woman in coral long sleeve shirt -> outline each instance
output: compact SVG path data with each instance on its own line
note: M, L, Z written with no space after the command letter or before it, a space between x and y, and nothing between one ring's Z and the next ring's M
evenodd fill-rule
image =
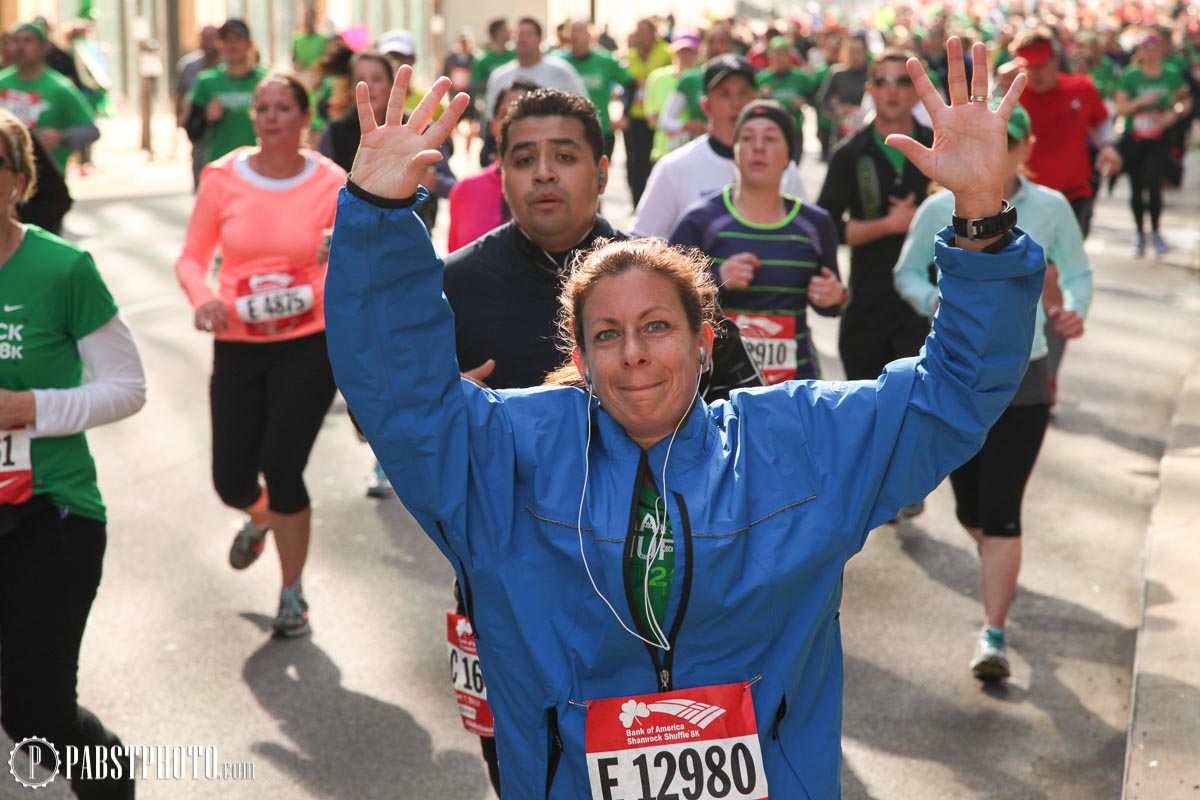
M311 117L307 92L294 77L279 74L266 76L255 89L254 123L260 146L238 149L204 169L183 252L176 265L177 275L195 310L194 326L215 336L213 370L210 387L213 439L213 483L222 502L246 514L229 553L234 569L249 567L262 551L267 532L273 530L280 559L283 587L273 628L276 635L295 636L308 632L308 607L300 585L311 532L311 509L302 474L315 439L336 390L326 353L323 304L325 269L322 240L333 224L338 191L347 176L335 163L300 146ZM221 255L214 289L208 280L216 251Z

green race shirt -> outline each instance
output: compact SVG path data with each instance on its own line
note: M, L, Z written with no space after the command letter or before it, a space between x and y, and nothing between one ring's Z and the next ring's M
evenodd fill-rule
M1127 93L1130 99L1134 100L1147 95L1156 96L1159 100L1150 108L1161 111L1169 110L1173 103L1175 94L1185 83L1182 74L1173 64L1163 63L1161 74L1151 77L1145 74L1140 66L1132 65L1122 72L1118 85L1118 90Z
M0 71L0 106L10 111L30 128L47 128L62 131L92 124L93 113L87 102L71 82L55 70L46 67L36 79L25 81L19 78L16 67L10 67ZM52 150L50 154L64 174L71 151L65 145Z
M577 72L587 91L589 99L595 107L603 133L607 135L612 131L609 107L614 85L626 85L632 83L633 79L627 70L605 52L592 50L583 59L576 59L569 50L560 57Z
M789 112L798 127L803 125L803 109L795 106L794 101L798 100L803 102L813 87L810 76L800 68L791 67L781 74L770 68L760 71L756 78L760 93L777 101Z
M477 56L471 67L471 84L486 85L491 73L497 68L513 60L516 56L515 51L512 47L508 47L502 54L496 52L490 47L481 51Z
M901 151L895 148L885 144L884 139L877 130L874 125L870 125L872 136L875 143L888 160L894 170L896 175L901 175L907 160ZM910 133L910 136L915 136L915 130Z
M297 34L293 41L293 59L305 69L311 68L317 60L324 56L330 38L315 32L310 34L306 33Z
M244 77L232 77L228 73L224 64L212 69L201 72L197 78L192 90L192 104L205 108L213 98L220 100L224 108L224 116L209 125L209 136L204 162L209 163L242 146L253 146L257 141L250 113L253 103L254 90L259 80L267 74L265 69L257 66Z
M0 387L13 391L79 387L83 379L83 364L76 343L108 322L118 310L90 255L81 248L30 224L18 249L0 271ZM60 437L32 438L30 445L34 494L49 494L57 506L78 515L104 521L105 510L97 484L95 467L83 433ZM0 459L4 456L7 432L0 430Z
M647 631L653 631L646 609L646 558L651 542L660 520L665 529L659 554L649 566L649 578L648 585L650 605L659 626L665 632L666 625L665 616L674 576L675 564L673 538L664 503L655 489L642 485L639 490L636 526L633 535L633 543L627 554L626 569L636 617Z

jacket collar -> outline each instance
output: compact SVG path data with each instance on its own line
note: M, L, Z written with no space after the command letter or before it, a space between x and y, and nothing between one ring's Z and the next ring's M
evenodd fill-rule
M515 222L511 223L514 246L523 257L523 263L542 276L557 279L562 276L580 250L587 250L598 238L617 239L627 239L626 235L614 229L606 219L597 214L592 229L572 248L564 253L550 253L533 242L519 227Z
M706 461L718 440L716 426L706 403L698 395L687 419L673 439L669 436L653 446L647 453L649 465L657 477L661 474L667 454L670 447L670 464L675 468L691 468ZM591 398L599 435L600 446L607 456L615 461L638 461L642 452L618 422L599 405L598 398Z

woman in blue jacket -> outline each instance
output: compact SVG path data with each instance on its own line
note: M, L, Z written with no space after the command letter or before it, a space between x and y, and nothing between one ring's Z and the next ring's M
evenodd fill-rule
M338 383L407 508L453 564L463 588L487 679L506 798L767 797L828 799L839 796L842 660L837 617L843 568L870 530L925 494L976 451L1018 385L1027 363L1044 267L1042 249L999 217L991 229L978 221L1000 213L1006 121L1024 84L1020 77L996 113L987 109L987 71L977 71L968 90L959 40L951 39L951 106L944 105L915 60L908 66L938 132L931 151L902 136L891 140L930 177L955 192L962 232L937 234L943 303L922 357L892 363L878 381L844 384L799 381L735 393L710 407L696 396L697 379L708 364L713 332L705 318L714 292L703 265L656 242L616 243L593 252L564 288L564 322L579 386L493 392L459 379L452 312L441 293L442 265L410 207L424 195L417 182L468 101L460 94L436 123L426 126L450 82L442 77L405 124L400 123L410 70L400 69L383 127L370 115L364 86L357 87L364 134L351 178L340 200L326 289L328 344ZM524 141L534 171L539 159L562 158L578 132L552 142ZM546 170L544 194L554 197L553 171Z

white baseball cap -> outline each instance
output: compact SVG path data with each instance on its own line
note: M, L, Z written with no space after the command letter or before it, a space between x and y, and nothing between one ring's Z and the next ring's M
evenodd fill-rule
M394 29L386 32L381 36L379 43L379 50L384 54L393 53L403 56L416 56L415 42L412 35L409 31L401 29Z

